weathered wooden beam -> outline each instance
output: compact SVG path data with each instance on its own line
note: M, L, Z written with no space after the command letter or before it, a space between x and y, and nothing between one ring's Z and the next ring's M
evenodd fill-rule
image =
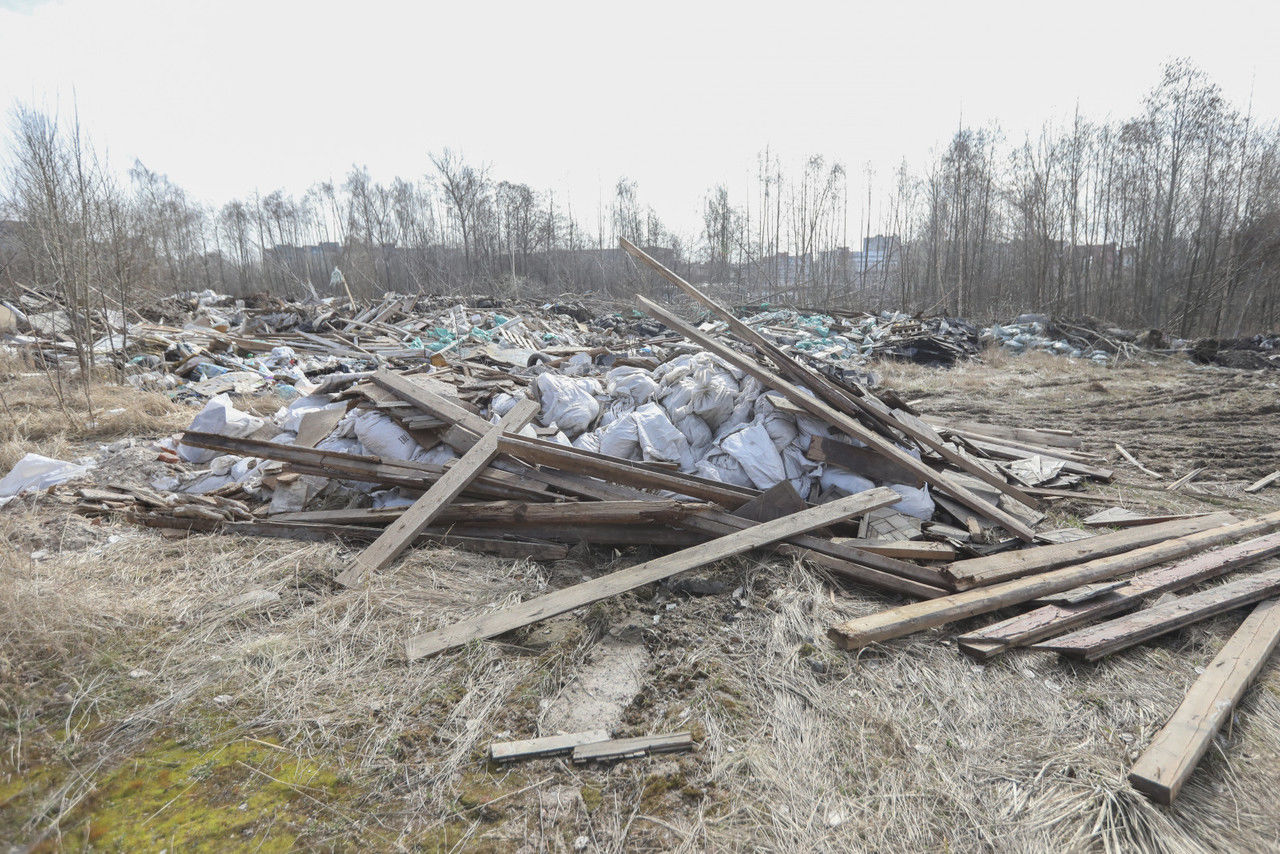
M987 660L1011 648L1020 647L1069 631L1099 619L1139 606L1145 599L1158 594L1183 588L1280 554L1280 534L1271 534L1184 559L1174 564L1145 572L1091 598L1075 602L1054 602L956 638L960 650L979 660Z
M422 634L411 639L406 646L407 657L412 660L458 647L475 640L492 637L671 576L693 568L837 522L898 501L901 496L886 488L879 488L815 507L715 539L656 559L535 598L517 605L467 619L456 624Z
M340 586L351 587L357 585L367 573L379 571L389 565L439 514L452 501L495 459L499 452L499 440L504 432L518 430L531 421L538 411L538 405L530 399L520 401L465 454L398 518L335 579Z
M960 591L1036 574L1071 564L1115 554L1236 521L1226 512L1211 515L1173 521L1100 535L1065 543L1059 543L954 562L942 570Z
M908 604L834 626L828 633L833 642L845 649L857 649L875 642L887 640L1030 601L1046 595L1109 579L1162 562L1176 559L1225 543L1274 531L1280 527L1280 511L1249 520L1158 543L1132 551L984 588L978 588L927 601Z
M501 762L550 756L570 753L578 746L600 742L607 742L609 738L609 731L602 729L567 734L504 742L495 742L490 745L490 756L492 760Z
M1034 648L1054 651L1066 656L1093 661L1178 629L1272 596L1280 591L1280 567L1269 571L1253 574L1092 626L1034 644Z
M607 761L638 757L659 753L675 752L693 749L694 743L691 733L683 732L661 735L619 739L579 745L573 749L572 761L579 764L594 761Z
M1133 766L1128 778L1132 786L1163 805L1172 803L1249 686L1257 677L1280 640L1280 599L1273 598L1258 605L1226 643L1186 694L1182 702Z

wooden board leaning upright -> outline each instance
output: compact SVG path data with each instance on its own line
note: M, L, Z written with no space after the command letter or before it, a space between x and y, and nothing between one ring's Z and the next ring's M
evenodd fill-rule
M397 519L336 578L341 586L352 587L360 583L366 573L381 570L391 563L440 513L452 501L496 458L499 452L499 440L504 432L520 430L539 412L539 405L528 399L520 401L465 454L459 459L406 511Z

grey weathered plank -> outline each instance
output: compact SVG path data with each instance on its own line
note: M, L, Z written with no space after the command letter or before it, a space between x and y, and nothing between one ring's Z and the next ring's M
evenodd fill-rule
M471 641L491 637L659 580L689 569L834 523L900 500L898 494L887 488L878 488L764 523L625 569L538 597L492 613L483 614L409 639L406 650L407 657L412 660L464 645Z

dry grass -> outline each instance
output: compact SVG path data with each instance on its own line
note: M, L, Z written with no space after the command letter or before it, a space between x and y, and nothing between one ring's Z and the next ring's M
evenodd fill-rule
M1154 806L1126 786L1125 770L1241 617L1230 615L1094 665L1068 664L1042 653L1013 656L980 668L958 654L945 631L930 632L853 655L832 650L823 637L832 622L887 607L891 599L845 588L800 564L742 558L707 571L743 593L685 600L641 590L559 619L547 640L537 631L412 665L402 662L403 642L412 632L615 567L596 558L545 567L442 550L417 550L364 591L333 592L326 581L347 555L340 547L203 536L174 541L122 522L99 523L20 501L0 516L0 713L15 723L0 769L59 769L17 824L24 839L75 829L93 818L92 787L166 729L216 724L219 740L251 736L283 745L297 757L337 767L351 785L327 807L341 817L300 845L408 849L570 850L584 836L591 850L1272 851L1280 844L1280 672L1270 667L1173 809ZM482 750L493 738L539 735L547 706L589 663L605 631L638 623L651 660L646 687L623 711L627 735L691 728L701 741L696 754L585 768L547 759L502 769L485 764ZM1037 383L1098 378L1118 395L1126 382L1168 379L1031 356L1010 368L925 372L906 365L888 370L909 397L927 394L954 408L982 387L1002 396ZM270 591L280 598L256 609L227 604L249 591ZM1067 413L1093 405L1048 394L1036 400ZM1197 507L1197 495L1147 497Z
M163 394L103 381L92 382L87 396L80 380L30 368L11 360L0 364L0 473L6 472L27 452L36 452L63 460L75 455L78 446L95 441L107 441L124 437L155 437L186 428L194 412L190 408L174 402Z

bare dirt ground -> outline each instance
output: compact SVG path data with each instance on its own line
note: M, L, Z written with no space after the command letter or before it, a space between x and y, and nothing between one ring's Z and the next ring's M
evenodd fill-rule
M0 513L0 842L41 850L408 850L577 851L719 850L876 851L1275 851L1280 843L1280 667L1270 666L1172 809L1154 806L1127 786L1127 768L1240 618L1231 614L1089 666L1021 652L980 667L959 654L950 638L965 623L849 654L830 648L824 630L837 621L897 604L893 598L843 586L809 567L760 555L724 562L698 574L724 582L727 593L695 598L654 586L435 660L406 665L400 651L410 632L644 559L644 552L593 553L549 567L432 549L413 553L364 591L333 592L328 580L344 553L340 546L199 536L173 540L122 521L91 521L46 502L21 500ZM1073 428L1116 463L1117 483L1088 489L1134 509L1275 509L1280 488L1249 497L1242 486L1280 466L1278 377L1169 363L1103 367L1042 356L994 356L947 372L886 365L887 382L926 412L1022 426ZM551 758L499 768L484 759L489 741L546 734L586 718L611 721L622 736L688 729L698 738L697 752L586 768ZM117 426L60 416L62 427L35 417L41 394L9 379L4 456L48 446L66 453L131 436L157 437L182 426L191 414L135 392ZM1196 466L1208 467L1190 490L1171 494L1163 486ZM1116 441L1165 478L1158 482L1118 458ZM1102 506L1073 502L1052 511L1065 524Z

